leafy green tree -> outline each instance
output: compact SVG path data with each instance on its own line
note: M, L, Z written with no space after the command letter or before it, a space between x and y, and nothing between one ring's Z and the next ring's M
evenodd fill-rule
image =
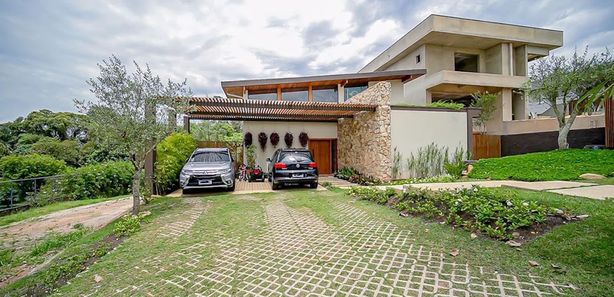
M85 133L84 122L84 116L82 115L68 112L59 112L55 113L49 110L45 109L31 112L21 123L22 128L25 132L45 136L53 137L61 140L70 139L75 139L83 133Z
M559 128L558 145L560 149L568 148L567 136L576 118L580 114L594 110L595 106L602 103L597 98L589 99L589 92L602 84L606 85L611 84L614 79L613 70L614 60L608 50L603 53L591 55L586 51L582 54L575 53L570 57L552 55L547 58L541 59L532 65L526 90L530 99L546 104L551 107L557 119Z
M99 76L87 80L91 91L98 100L93 102L88 102L75 100L77 107L88 116L88 131L91 131L91 140L101 144L105 147L115 147L117 151L127 155L134 168L132 183L133 206L132 213L138 214L141 197L140 180L146 157L158 143L176 129L176 125L169 125L169 116L186 112L189 106L186 100L177 99L192 94L185 81L178 83L170 81L163 82L158 75L153 74L149 66L142 68L134 61L135 71L130 73L118 57L112 56L107 60L103 60L102 64L98 64L100 72Z
M79 142L74 140L66 140L60 141L54 138L45 138L31 145L30 153L43 154L52 156L57 159L65 161L67 165L71 166L76 167L81 165L80 146Z
M480 93L472 94L473 99L470 107L480 108L480 114L475 120L474 124L482 129L483 132L486 132L485 124L491 119L493 114L496 109L496 105L497 95L486 92L487 93Z
M27 154L31 153L31 149L34 144L40 141L52 141L57 139L51 137L28 133L20 134L14 148L14 153L19 154Z
M196 123L191 126L191 133L195 139L203 141L242 141L243 136L241 130L240 122L230 121L201 121L203 122Z

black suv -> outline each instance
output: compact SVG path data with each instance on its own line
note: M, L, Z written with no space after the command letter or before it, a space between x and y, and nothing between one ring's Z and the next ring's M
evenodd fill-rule
M300 184L307 184L312 188L316 188L318 184L318 176L317 165L314 161L310 151L306 149L289 148L287 149L280 149L276 150L272 158L268 158L269 166L268 170L269 174L269 180L272 184L272 189L277 190L281 185Z

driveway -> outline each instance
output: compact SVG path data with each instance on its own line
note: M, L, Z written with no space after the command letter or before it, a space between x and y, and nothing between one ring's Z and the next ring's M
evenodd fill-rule
M372 213L362 205L338 193L325 191L295 190L281 192L247 195L222 195L203 198L187 198L185 205L168 211L167 215L147 224L142 230L60 290L59 295L105 296L418 296L538 296L568 294L576 288L558 276L554 279L538 277L525 265L514 268L504 267L497 254L490 255L494 260L487 266L480 256L464 255L453 257L448 253L454 242L442 245L420 239L427 224L409 225L396 215L391 217L379 214L386 209L376 205Z

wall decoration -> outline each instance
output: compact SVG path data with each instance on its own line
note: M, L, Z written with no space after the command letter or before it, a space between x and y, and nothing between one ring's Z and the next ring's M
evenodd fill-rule
M244 143L246 147L250 147L248 146L252 145L253 141L252 133L251 132L247 132L244 136Z
M270 141L274 148L275 147L278 145L280 138L278 133L274 132L270 134Z
M262 150L264 151L266 147L266 145L268 138L266 134L267 133L261 132L258 135L258 141Z
M292 147L293 141L293 137L292 133L288 132L287 132L284 137L284 139L285 143L288 148Z
M306 147L308 142L309 138L308 134L304 132L301 132L299 135L299 141L302 147Z

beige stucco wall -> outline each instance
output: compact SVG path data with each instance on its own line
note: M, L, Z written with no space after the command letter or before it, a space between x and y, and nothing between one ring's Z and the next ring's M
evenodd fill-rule
M392 110L391 114L391 130L392 148L401 153L402 176L399 178L405 178L409 177L406 165L407 160L412 154L416 154L419 148L424 147L432 143L449 148L452 153L460 145L466 152L467 148L467 116L466 112L455 112L424 110Z
M310 138L326 138L333 139L337 138L337 123L331 122L292 122L270 121L245 121L243 124L243 133L251 132L253 136L253 144L255 148L256 163L266 169L266 158L271 157L276 149L285 147L284 136L288 131L294 135L293 147L300 147L300 143L298 137L301 132L306 132ZM258 134L262 132L266 133L268 138L265 150L262 150L258 141ZM281 139L275 149L270 142L270 134L274 132L278 133Z
M556 118L540 118L538 119L532 119L513 121L506 121L502 122L502 127L500 131L495 132L488 131L489 134L511 135L516 134L533 133L554 131L558 131L558 122ZM572 130L583 129L600 128L605 126L605 119L603 114L599 115L581 115L576 118L572 126Z

